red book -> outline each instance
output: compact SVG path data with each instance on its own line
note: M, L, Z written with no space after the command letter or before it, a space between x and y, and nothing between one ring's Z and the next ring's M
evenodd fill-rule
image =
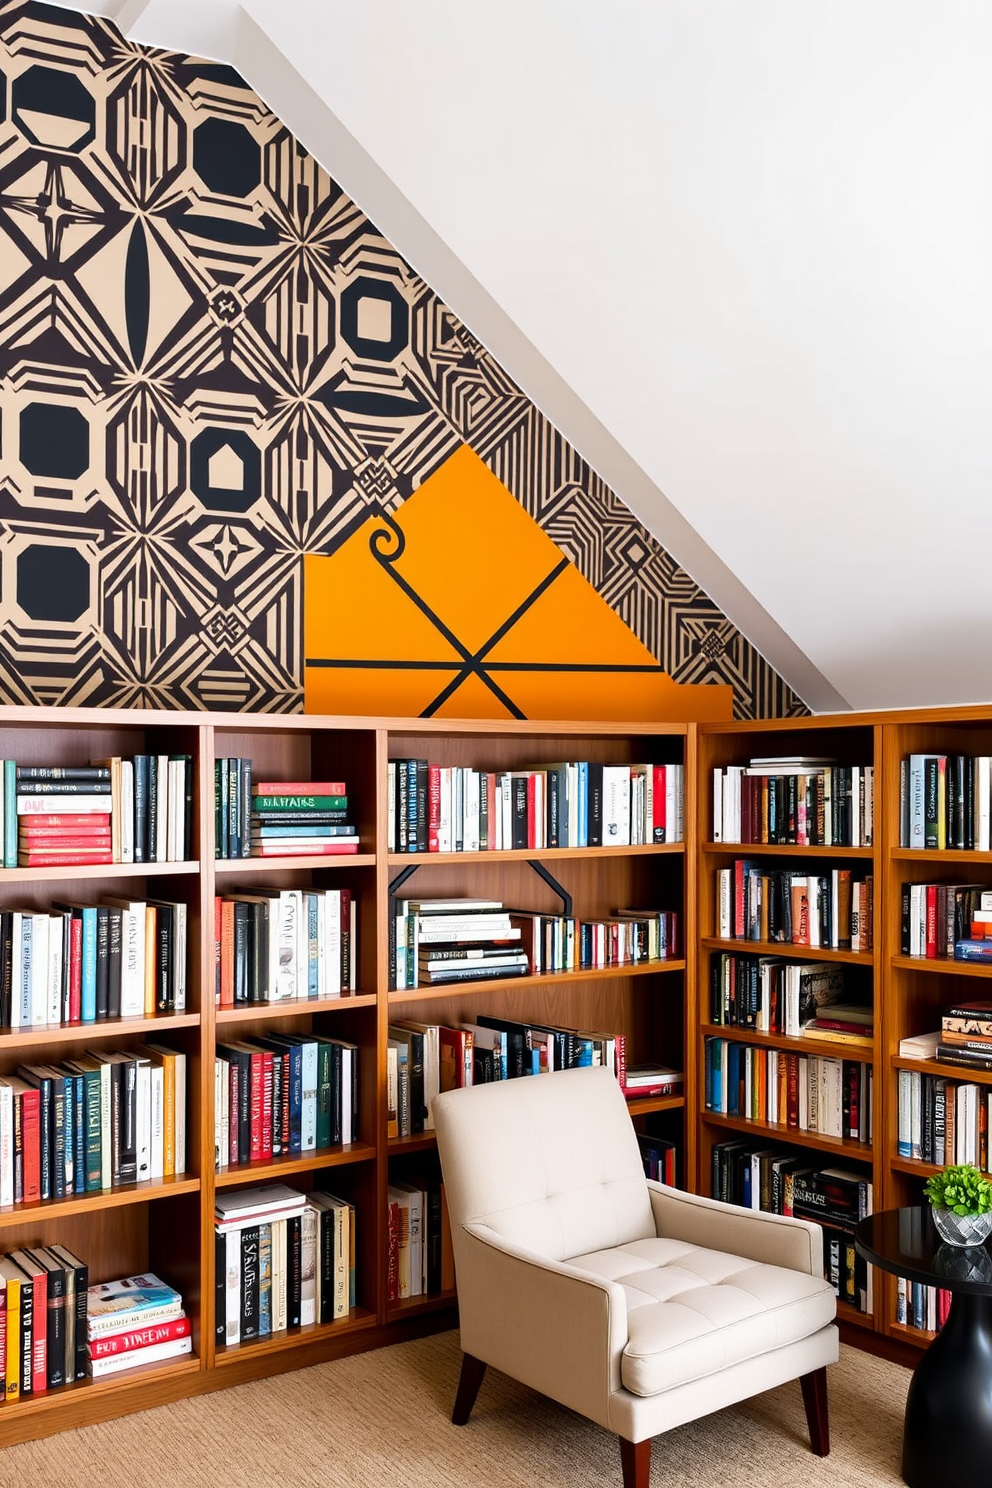
M249 1156L252 1161L259 1159L263 1153L262 1123L263 1119L264 1085L264 1058L261 1050L252 1050L250 1070L250 1149ZM270 1078L270 1101L271 1099L271 1076Z
M69 973L68 983L69 993L69 1023L77 1023L81 1021L82 934L82 918L80 914L72 914L70 928Z
M938 929L939 889L937 884L926 884L925 889L925 956L929 959L936 959L938 955Z
M32 1337L31 1360L31 1392L37 1394L45 1392L48 1386L47 1375L47 1330L48 1272L23 1250L16 1250L10 1253L10 1257L24 1271L32 1286Z
M440 765L428 764L428 851L433 852L439 851L440 801Z
M262 1054L262 1098L260 1155L262 1159L271 1158L273 1154L273 1051L265 1050Z
M92 1340L88 1345L89 1357L95 1359L115 1355L189 1335L191 1331L191 1323L188 1317L181 1316L152 1324L143 1327Z
M788 1126L798 1129L799 1119L799 1105L798 1090L799 1068L799 1056L791 1053L786 1055L787 1081L786 1112L786 1121Z
M626 1085L626 1034L617 1034L614 1040L615 1062L615 1074L622 1089Z
M112 843L110 828L88 828L78 832L65 828L46 827L39 830L18 830L18 843L23 846L42 847L104 846Z
M219 1001L220 1006L234 1006L234 931L235 905L232 900L219 900L221 917L219 946L220 962L220 978Z
M271 795L276 796L287 795L318 795L341 796L347 794L346 784L342 781L263 781L252 784L252 795Z
M528 848L537 848L537 808L536 804L537 786L535 773L530 773L527 778L527 840Z
M23 1204L40 1203L40 1089L28 1088L17 1092L16 1098L21 1106L21 1134L23 1169Z
M666 766L656 764L653 768L653 821L652 825L653 833L653 842L658 843L664 843L666 839L667 824L666 819Z
M18 867L52 867L82 865L96 865L111 864L113 861L112 850L96 850L75 849L67 852L47 851L18 851Z
M110 813L85 812L77 813L46 813L38 812L29 814L31 826L78 828L85 826L92 827L106 827L111 821ZM18 818L18 830L22 830L20 823L26 819L22 816Z
M473 1047L474 1043L472 1031L442 1026L439 1028L440 1062L440 1089L445 1090L464 1087L472 1084Z

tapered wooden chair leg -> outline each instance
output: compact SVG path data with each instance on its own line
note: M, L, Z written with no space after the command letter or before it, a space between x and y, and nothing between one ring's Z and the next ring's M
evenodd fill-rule
M468 1353L464 1353L461 1370L452 1417L453 1424L460 1426L467 1424L488 1365Z
M652 1441L650 1437L635 1443L621 1437L620 1442L623 1488L649 1488L651 1452Z
M822 1367L801 1377L800 1381L812 1451L821 1457L829 1454L829 1433L827 1379L826 1367Z

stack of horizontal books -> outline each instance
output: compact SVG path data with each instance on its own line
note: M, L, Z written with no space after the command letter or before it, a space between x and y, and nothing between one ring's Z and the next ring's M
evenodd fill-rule
M88 1347L87 1370L91 1377L100 1378L151 1363L163 1361L192 1352L191 1320L185 1315L181 1294L150 1272L96 1285L89 1287L87 1325Z
M456 898L397 902L393 954L394 986L400 991L423 985L443 985L471 980L500 979L529 974L530 960L521 942L521 929L512 923L500 900Z
M112 837L112 791L110 766L71 766L15 766L15 806L17 823L17 866L30 867L106 864L114 861Z
M357 853L359 844L357 827L348 818L349 804L345 781L287 782L263 781L253 785L251 795L250 856L255 857L322 856Z

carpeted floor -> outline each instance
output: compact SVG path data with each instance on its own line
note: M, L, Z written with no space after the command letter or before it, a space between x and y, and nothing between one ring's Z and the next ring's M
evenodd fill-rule
M67 1481L115 1482L130 1488L264 1488L268 1484L299 1488L491 1488L621 1488L616 1438L490 1370L468 1427L455 1429L448 1420L460 1361L456 1333L445 1333L72 1432L0 1451L0 1488L22 1488ZM847 1347L829 1374L832 1454L821 1460L810 1454L798 1384L775 1390L750 1402L680 1428L655 1441L651 1484L688 1488L793 1488L876 1488L900 1483L899 1456L908 1371Z

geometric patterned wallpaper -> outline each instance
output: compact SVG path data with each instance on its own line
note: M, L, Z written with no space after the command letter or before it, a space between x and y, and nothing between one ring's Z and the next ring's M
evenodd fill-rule
M393 513L460 445L469 444L677 682L730 682L739 717L798 715L807 709L232 69L130 43L108 22L25 0L0 0L0 701L297 712L303 707L303 556L331 553L373 513Z

